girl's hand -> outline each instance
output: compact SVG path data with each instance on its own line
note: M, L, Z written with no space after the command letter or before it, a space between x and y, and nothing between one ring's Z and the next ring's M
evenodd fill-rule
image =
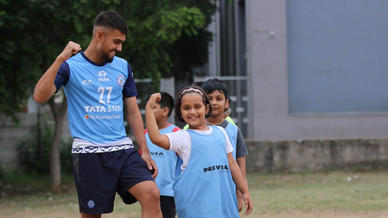
M253 209L253 204L249 193L245 193L247 194L243 194L243 198L246 210L245 214L247 215L251 213Z
M146 107L148 107L153 108L154 104L156 104L159 100L160 102L161 96L161 94L159 93L155 93L151 95L146 105Z

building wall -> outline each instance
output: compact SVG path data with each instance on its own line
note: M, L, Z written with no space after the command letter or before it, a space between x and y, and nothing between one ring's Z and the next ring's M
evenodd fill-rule
M301 113L365 113L388 112L388 88L386 84L388 80L388 63L386 59L388 48L386 41L388 30L385 26L388 21L388 1L382 0L295 0L287 2L287 39L288 69L289 111L294 114Z
M247 145L249 152L247 159L247 171L252 172L276 172L280 171L289 172L297 172L323 170L338 169L386 169L388 166L388 139L337 139L335 140L327 140L275 141L247 141Z
M51 118L51 113L49 112L47 107L41 107L40 118L38 118L38 114L34 111L26 113L18 113L16 114L19 119L19 123L17 124L9 117L3 116L0 120L0 167L6 169L13 169L19 167L18 147L23 143L27 143L31 141L31 146L37 146L35 145L38 140L38 125L40 125L40 135L41 139L47 134L43 132L48 130L44 128L45 124L42 122L47 122L51 124L50 126L54 126L54 122ZM67 122L67 117L65 117L65 121L63 130L62 135L62 140L68 141L71 137L68 127ZM40 119L40 124L38 124L38 119Z
M0 144L1 148L0 155L0 167L9 168L14 168L18 166L18 159L17 148L20 143L30 137L33 137L34 132L36 136L36 131L34 131L34 127L36 127L37 116L32 115L30 114L24 113L19 115L20 122L18 126L13 122L11 118L7 118L3 117L0 121Z
M247 59L248 82L250 103L249 110L249 118L250 116L248 138L261 141L270 140L274 141L279 140L331 139L370 138L386 138L388 130L388 113L384 112L340 112L332 113L328 112L324 113L291 113L289 107L289 80L288 63L289 59L287 50L288 46L287 29L287 0L281 0L275 1L267 0L259 1L246 1Z

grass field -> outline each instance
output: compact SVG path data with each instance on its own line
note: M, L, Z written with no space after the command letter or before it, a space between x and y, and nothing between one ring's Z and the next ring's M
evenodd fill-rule
M388 217L388 171L330 171L329 172L290 174L283 173L277 174L264 174L252 173L248 174L249 185L254 204L254 212L248 216L241 214L242 217L339 217ZM19 179L25 177L14 175L13 177L5 178L3 184L0 184L0 217L79 217L77 200L71 176L65 177L63 192L57 196L41 190L47 190L47 178L37 178ZM117 195L114 212L103 217L140 217L140 208L138 204L130 205L123 204Z

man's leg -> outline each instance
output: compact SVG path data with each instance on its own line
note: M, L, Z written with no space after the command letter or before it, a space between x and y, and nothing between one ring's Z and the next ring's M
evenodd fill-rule
M115 159L118 152L109 152L105 153L72 153L72 163L74 174L75 182L78 198L81 217L101 217L101 213L112 213L114 200L115 197L120 170L114 169L117 168L115 162L109 160Z
M101 214L89 214L81 213L81 218L101 218Z
M162 215L160 207L160 193L154 181L143 181L131 187L128 191L140 202L142 209L142 213L141 217L144 218L162 218Z

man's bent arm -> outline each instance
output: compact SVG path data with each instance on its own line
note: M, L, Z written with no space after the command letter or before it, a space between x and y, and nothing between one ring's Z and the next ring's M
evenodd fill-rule
M54 82L56 76L59 68L63 61L62 61L57 58L53 63L43 75L38 82L35 87L33 97L36 101L40 103L44 103L55 93L56 89Z
M125 98L126 110L128 122L129 125L133 134L134 134L136 140L142 152L141 156L142 158L146 163L148 167L148 169L153 171L153 178L157 178L156 177L158 173L158 169L156 163L154 162L149 154L149 151L146 142L144 132L144 127L142 117L136 101L136 97L128 97L130 98Z
M65 61L72 56L71 55L75 54L81 50L81 47L76 43L70 41L65 48L48 69L43 75L38 82L35 87L33 97L36 101L40 103L44 103L55 93L56 89L54 82L56 76L59 68L64 61Z

